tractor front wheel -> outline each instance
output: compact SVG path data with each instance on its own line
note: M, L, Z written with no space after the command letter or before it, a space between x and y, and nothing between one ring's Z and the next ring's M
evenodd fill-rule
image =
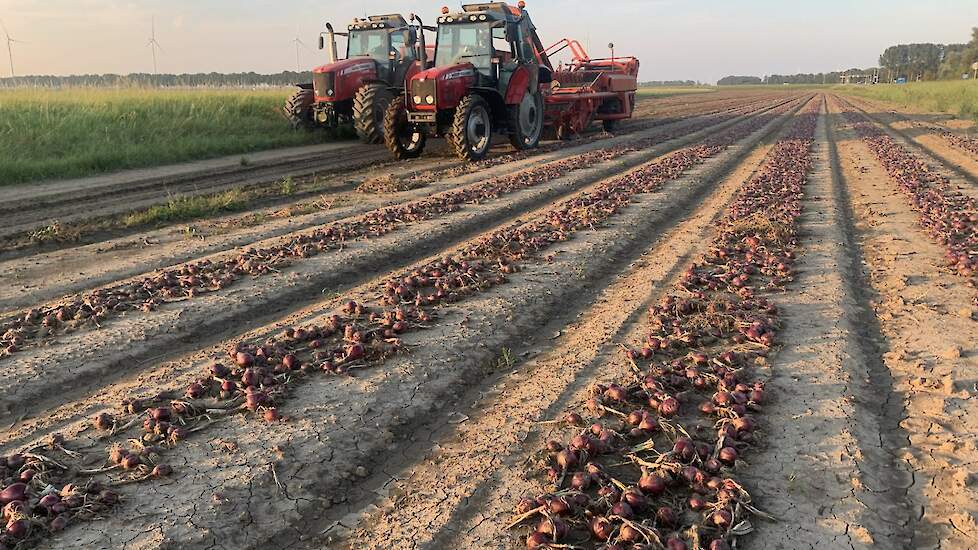
M473 93L463 98L456 110L451 128L448 136L448 140L458 157L464 160L475 161L483 159L491 148L492 134L492 120L488 103L480 96Z
M317 126L313 117L312 107L314 103L314 91L310 88L301 87L294 92L288 99L284 108L284 114L289 121L293 129L312 129Z
M519 104L510 106L508 110L510 131L509 135L511 143L517 150L532 149L538 145L543 132L544 116L543 110L544 106L543 98L539 91L532 93L526 93Z
M404 96L398 96L391 101L385 112L383 120L383 134L385 145L396 159L401 160L416 158L422 154L426 143L426 134L408 121Z
M353 108L353 120L356 131L361 140L366 144L380 143L384 141L384 121L386 112L391 102L394 98L394 94L385 86L381 84L368 84L359 89L354 99Z

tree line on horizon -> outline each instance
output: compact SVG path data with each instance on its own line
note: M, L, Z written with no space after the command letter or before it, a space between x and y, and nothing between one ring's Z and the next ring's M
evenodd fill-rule
M879 57L879 66L865 69L852 68L847 71L808 74L756 76L728 76L718 80L718 85L773 84L838 84L843 74L869 74L876 70L880 71L879 78L881 82L888 82L901 78L911 81L916 80L953 80L973 76L972 64L978 61L978 27L973 27L970 42L961 44L943 44L927 43L901 44L888 47Z

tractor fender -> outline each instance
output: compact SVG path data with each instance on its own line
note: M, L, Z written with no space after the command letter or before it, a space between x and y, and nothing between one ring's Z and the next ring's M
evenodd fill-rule
M506 106L503 95L496 88L486 87L471 87L471 91L483 97L488 103L494 118L498 121L504 120L507 112Z
M519 66L512 74L509 79L505 97L505 104L510 105L520 104L526 92L531 89L531 74L529 69L525 66Z
M395 94L400 94L403 90L403 88L399 86L393 86L385 80L377 78L372 78L368 79L364 79L361 83L359 90L366 86L377 85L381 86Z

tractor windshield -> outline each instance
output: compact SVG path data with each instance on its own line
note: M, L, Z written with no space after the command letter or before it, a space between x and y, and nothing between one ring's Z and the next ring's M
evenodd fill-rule
M449 66L461 63L472 63L480 72L491 74L492 60L494 53L494 42L501 42L505 46L504 28L492 28L494 22L478 22L480 23L439 25L438 29L435 65L440 67Z
M385 29L376 29L378 30L358 31L351 31L348 40L348 47L347 58L367 56L383 64L387 63L391 52L390 33Z

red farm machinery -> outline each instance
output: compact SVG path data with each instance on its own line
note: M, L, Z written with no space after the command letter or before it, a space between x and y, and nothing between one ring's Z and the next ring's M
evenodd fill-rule
M332 25L327 23L319 39L319 48L327 50L329 63L313 69L313 83L298 85L297 91L286 101L285 112L294 127L312 129L352 125L361 139L367 143L383 142L383 116L392 99L401 93L407 80L426 67L431 55L425 45L423 24L411 25L399 14L371 16L364 19L355 19L347 28L347 32L334 32ZM345 59L338 59L336 39L337 35L347 38L347 54Z
M505 134L517 150L537 147L546 126L559 138L582 131L594 120L601 120L607 129L613 128L616 121L630 117L633 111L639 61L633 57L590 59L577 41L565 39L547 49L543 46L522 1L518 7L499 2L463 5L463 12L451 14L446 7L438 19L436 45L433 66L411 76L402 96L391 101L384 120L385 144L396 158L414 158L421 154L429 137L445 137L456 155L469 161L486 157L495 133ZM549 56L570 47L574 60L565 68L554 69Z

